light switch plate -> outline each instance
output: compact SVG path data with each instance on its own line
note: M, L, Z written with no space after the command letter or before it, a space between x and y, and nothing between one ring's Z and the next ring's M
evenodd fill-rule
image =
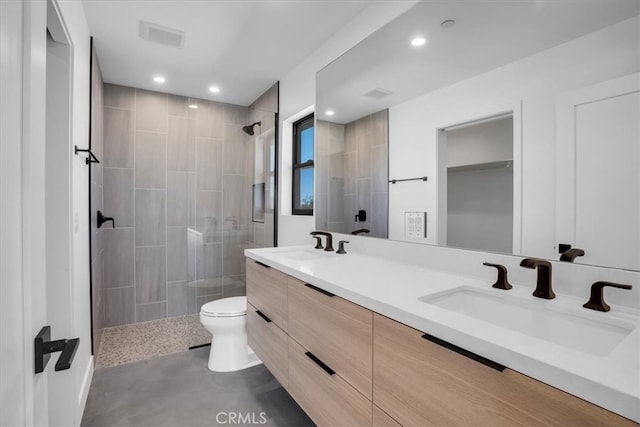
M405 212L405 236L412 238L427 238L426 229L426 224L427 212Z

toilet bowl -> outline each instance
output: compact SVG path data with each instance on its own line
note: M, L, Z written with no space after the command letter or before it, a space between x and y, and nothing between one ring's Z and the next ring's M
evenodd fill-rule
M209 370L216 372L230 372L244 369L262 363L247 344L246 323L246 311L247 303L246 296L221 299L204 304L200 312L200 322L212 335L212 340L209 357L208 366Z

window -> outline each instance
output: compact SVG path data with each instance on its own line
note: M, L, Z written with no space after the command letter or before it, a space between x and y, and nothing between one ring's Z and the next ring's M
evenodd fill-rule
M313 215L314 193L314 115L312 114L293 124L293 202L292 213L295 215Z

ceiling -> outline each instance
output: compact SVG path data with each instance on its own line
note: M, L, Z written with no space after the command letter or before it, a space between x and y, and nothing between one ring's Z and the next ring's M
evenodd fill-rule
M318 73L316 107L320 118L336 123L347 123L364 116L398 104L407 100L469 78L526 57L640 14L640 0L521 0L499 1L452 0L448 1L422 1L405 13L378 30ZM376 87L392 93L379 99L362 96ZM415 47L410 45L410 40L418 35L427 41L423 46ZM440 25L451 18L456 23L448 29ZM335 113L328 117L325 110L331 110Z
M338 30L370 4L371 0L119 0L82 0L105 82L247 106L321 45ZM179 48L147 41L139 37L139 20L185 32L184 45ZM167 81L159 85L152 80L155 75L162 75ZM208 89L212 84L220 88L220 93L211 93Z

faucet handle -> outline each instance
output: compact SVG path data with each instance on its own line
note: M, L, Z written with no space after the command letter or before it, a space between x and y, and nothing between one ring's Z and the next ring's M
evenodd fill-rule
M571 248L561 254L560 261L571 262L573 262L576 257L580 256L584 256L585 254L584 250L577 248Z
M344 254L348 253L344 250L344 245L345 243L349 243L349 241L346 241L343 240L339 241L339 247L337 251L335 252L338 254Z
M590 297L589 301L583 305L583 307L599 311L607 312L610 310L610 306L604 301L604 293L603 291L604 287L613 287L621 289L625 289L629 290L632 289L632 285L621 284L605 281L599 281L592 284L591 288Z
M313 236L316 240L316 246L313 248L318 249L322 249L324 248L322 244L322 238L319 236Z
M487 262L484 262L483 265L493 267L497 269L497 281L491 286L498 289L508 290L512 288L512 285L508 282L507 275L507 270L505 266L500 264L496 264Z

